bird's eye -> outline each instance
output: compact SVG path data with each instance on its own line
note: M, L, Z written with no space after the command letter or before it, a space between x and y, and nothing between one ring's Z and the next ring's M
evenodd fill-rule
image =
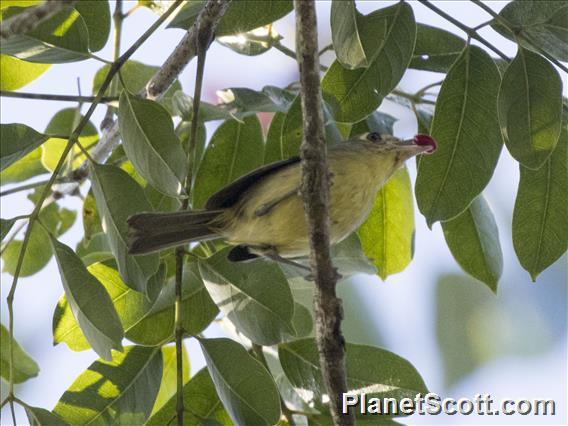
M367 140L371 141L372 142L377 142L381 140L381 137L379 133L377 132L372 132L367 135Z

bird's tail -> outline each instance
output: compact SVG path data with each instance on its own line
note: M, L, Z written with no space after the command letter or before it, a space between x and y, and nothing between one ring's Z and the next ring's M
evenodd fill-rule
M170 213L143 213L134 215L128 218L127 222L129 226L129 254L143 254L157 251L192 241L201 241L219 237L211 226L212 221L219 216L222 210L203 210L199 211L186 211Z

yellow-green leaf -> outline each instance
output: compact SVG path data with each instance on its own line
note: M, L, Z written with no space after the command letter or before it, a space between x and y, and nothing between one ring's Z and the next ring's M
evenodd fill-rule
M378 275L384 280L390 275L402 271L409 264L413 257L414 235L414 216L412 190L410 179L407 169L404 167L395 173L377 194L371 213L357 232L365 255L372 260L378 271Z
M50 68L51 64L40 64L23 61L7 55L0 55L0 90L6 90L13 91L21 88L25 86L38 78Z

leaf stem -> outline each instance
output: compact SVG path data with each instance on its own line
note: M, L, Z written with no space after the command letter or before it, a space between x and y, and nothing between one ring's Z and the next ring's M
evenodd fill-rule
M493 21L493 19L490 19L490 20L483 22L480 24L472 28L472 30L477 32L479 29L483 28L488 25L490 25Z
M10 363L9 367L10 377L9 384L8 397L11 404L14 399L14 347L13 343L14 335L14 321L13 306L18 280L22 269L23 263L34 225L37 220L42 207L50 191L65 163L67 156L77 141L81 133L86 126L112 80L115 74L119 71L121 67L136 51L155 31L170 14L181 4L182 0L177 0L147 31L121 56L111 65L103 82L93 102L86 113L81 119L79 123L70 136L68 141L51 176L43 190L30 216L28 227L26 231L18 257L12 283L7 298L7 302L9 314L9 334L10 338L9 347L9 357Z
M195 158L196 144L201 96L203 84L204 70L207 51L215 37L215 29L223 14L223 10L220 15L196 27L197 31L195 47L197 56L197 67L195 81L191 126L188 145L187 160L188 171L186 176L185 185L186 198L182 200L181 210L187 210L190 206L190 197L192 182L193 162ZM176 413L178 426L183 426L184 422L183 375L183 338L184 332L183 323L182 300L183 267L186 250L182 244L175 249L176 263L175 290L175 336L176 358ZM196 22L201 22L206 10L213 2L209 1L199 15Z
M422 88L416 92L415 96L422 98L428 90L434 87L439 86L443 83L443 80L441 80L427 85Z
M477 40L495 53L503 59L507 61L511 60L505 55L505 54L490 43L478 34L475 29L468 27L430 2L429 0L417 0L422 4L430 9L437 14L463 31L470 37Z
M65 95L49 94L29 93L15 92L3 90L0 90L0 97L4 97L25 99L46 100L55 101L74 102L78 102L91 103L95 101L96 96L83 96ZM101 97L100 103L109 103L118 101L118 97L107 97Z
M90 58L98 61L105 64L109 65L113 64L113 62L105 59L96 55L92 53L89 53L88 56Z

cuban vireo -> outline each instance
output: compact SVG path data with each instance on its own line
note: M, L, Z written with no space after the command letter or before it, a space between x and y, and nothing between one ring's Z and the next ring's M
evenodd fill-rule
M261 167L239 178L210 197L203 210L195 210L170 213L142 213L131 216L128 220L131 235L130 244L130 254L144 254L189 242L221 238L235 246L228 257L235 261L250 259L260 255L275 258L290 258L307 256L309 252L308 232L302 200L299 191L301 175L299 157L294 157ZM408 141L374 132L364 134L344 142L328 147L328 164L331 175L330 198L330 244L338 243L357 229L365 220L370 212L377 193L393 173L408 159L418 154L434 152L437 143L428 135L418 135Z

